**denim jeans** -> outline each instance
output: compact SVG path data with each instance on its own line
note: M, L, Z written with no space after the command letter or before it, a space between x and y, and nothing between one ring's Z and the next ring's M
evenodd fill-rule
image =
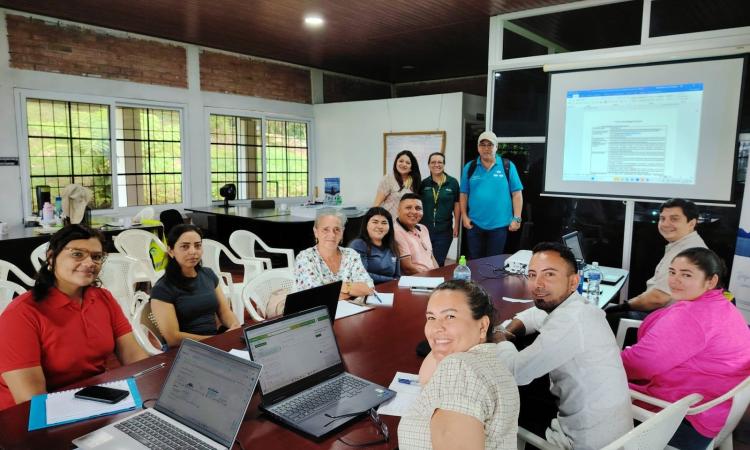
M508 227L502 227L490 230L483 229L474 224L472 228L466 230L467 242L470 259L476 259L488 256L501 255L504 251L505 244L508 231Z
M446 257L453 239L453 235L452 231L448 230L447 231L437 232L430 231L430 239L432 244L433 254L439 266L444 266Z

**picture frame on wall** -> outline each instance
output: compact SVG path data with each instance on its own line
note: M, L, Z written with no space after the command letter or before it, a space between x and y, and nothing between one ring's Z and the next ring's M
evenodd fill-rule
M414 131L412 132L400 132L384 133L384 149L383 172L385 174L392 171L393 163L396 155L403 150L408 150L413 153L419 164L420 171L423 178L429 175L428 158L431 153L439 152L445 155L446 131Z

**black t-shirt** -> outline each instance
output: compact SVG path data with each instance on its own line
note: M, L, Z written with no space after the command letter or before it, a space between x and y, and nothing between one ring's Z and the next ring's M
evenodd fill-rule
M176 312L180 331L193 334L204 335L213 335L217 334L216 314L218 310L218 300L215 294L215 290L219 282L217 276L209 269L200 266L198 270L198 276L190 281L193 291L179 289L167 280L165 275L159 279L152 289L151 298L173 304Z

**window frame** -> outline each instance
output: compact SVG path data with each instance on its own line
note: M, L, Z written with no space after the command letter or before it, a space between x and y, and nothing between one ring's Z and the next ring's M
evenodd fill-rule
M46 101L55 101L75 103L86 103L107 106L109 115L109 135L111 172L110 176L112 189L112 208L91 210L93 215L134 214L146 207L153 206L160 209L173 208L183 208L190 203L190 195L184 174L189 174L189 158L185 158L188 150L188 138L185 130L187 105L179 103L154 101L73 93L67 93L15 88L14 94L17 107L16 114L18 149L20 150L19 159L23 208L24 217L33 215L32 207L30 153L29 143L27 113L27 99L35 99ZM180 157L183 176L181 181L182 187L182 202L174 204L146 205L138 206L119 207L119 196L117 180L117 156L116 111L117 107L163 109L177 111L180 119L180 139L181 153Z
M313 198L313 180L315 175L314 158L314 140L313 119L309 117L276 113L212 107L204 107L205 141L206 152L203 161L208 170L208 174L205 186L209 202L213 206L222 204L224 200L215 200L211 198L211 129L210 121L211 115L218 115L260 120L262 137L261 136L262 186L262 199L271 199L277 202L290 203L304 202ZM307 196L287 197L269 197L267 186L267 123L270 120L292 121L307 124ZM248 205L253 199L233 200L233 203L241 205Z

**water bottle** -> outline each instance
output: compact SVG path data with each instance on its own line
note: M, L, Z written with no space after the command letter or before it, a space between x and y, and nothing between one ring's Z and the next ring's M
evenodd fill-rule
M453 280L462 280L471 281L471 271L466 264L466 258L462 255L459 260L459 262L454 271L453 276Z
M587 275L588 280L587 295L589 302L597 306L598 306L599 302L600 293L600 285L602 277L602 273L598 266L598 262L593 262L592 267L588 270Z
M56 196L55 201L55 216L59 218L63 217L62 216L62 200L61 196Z

